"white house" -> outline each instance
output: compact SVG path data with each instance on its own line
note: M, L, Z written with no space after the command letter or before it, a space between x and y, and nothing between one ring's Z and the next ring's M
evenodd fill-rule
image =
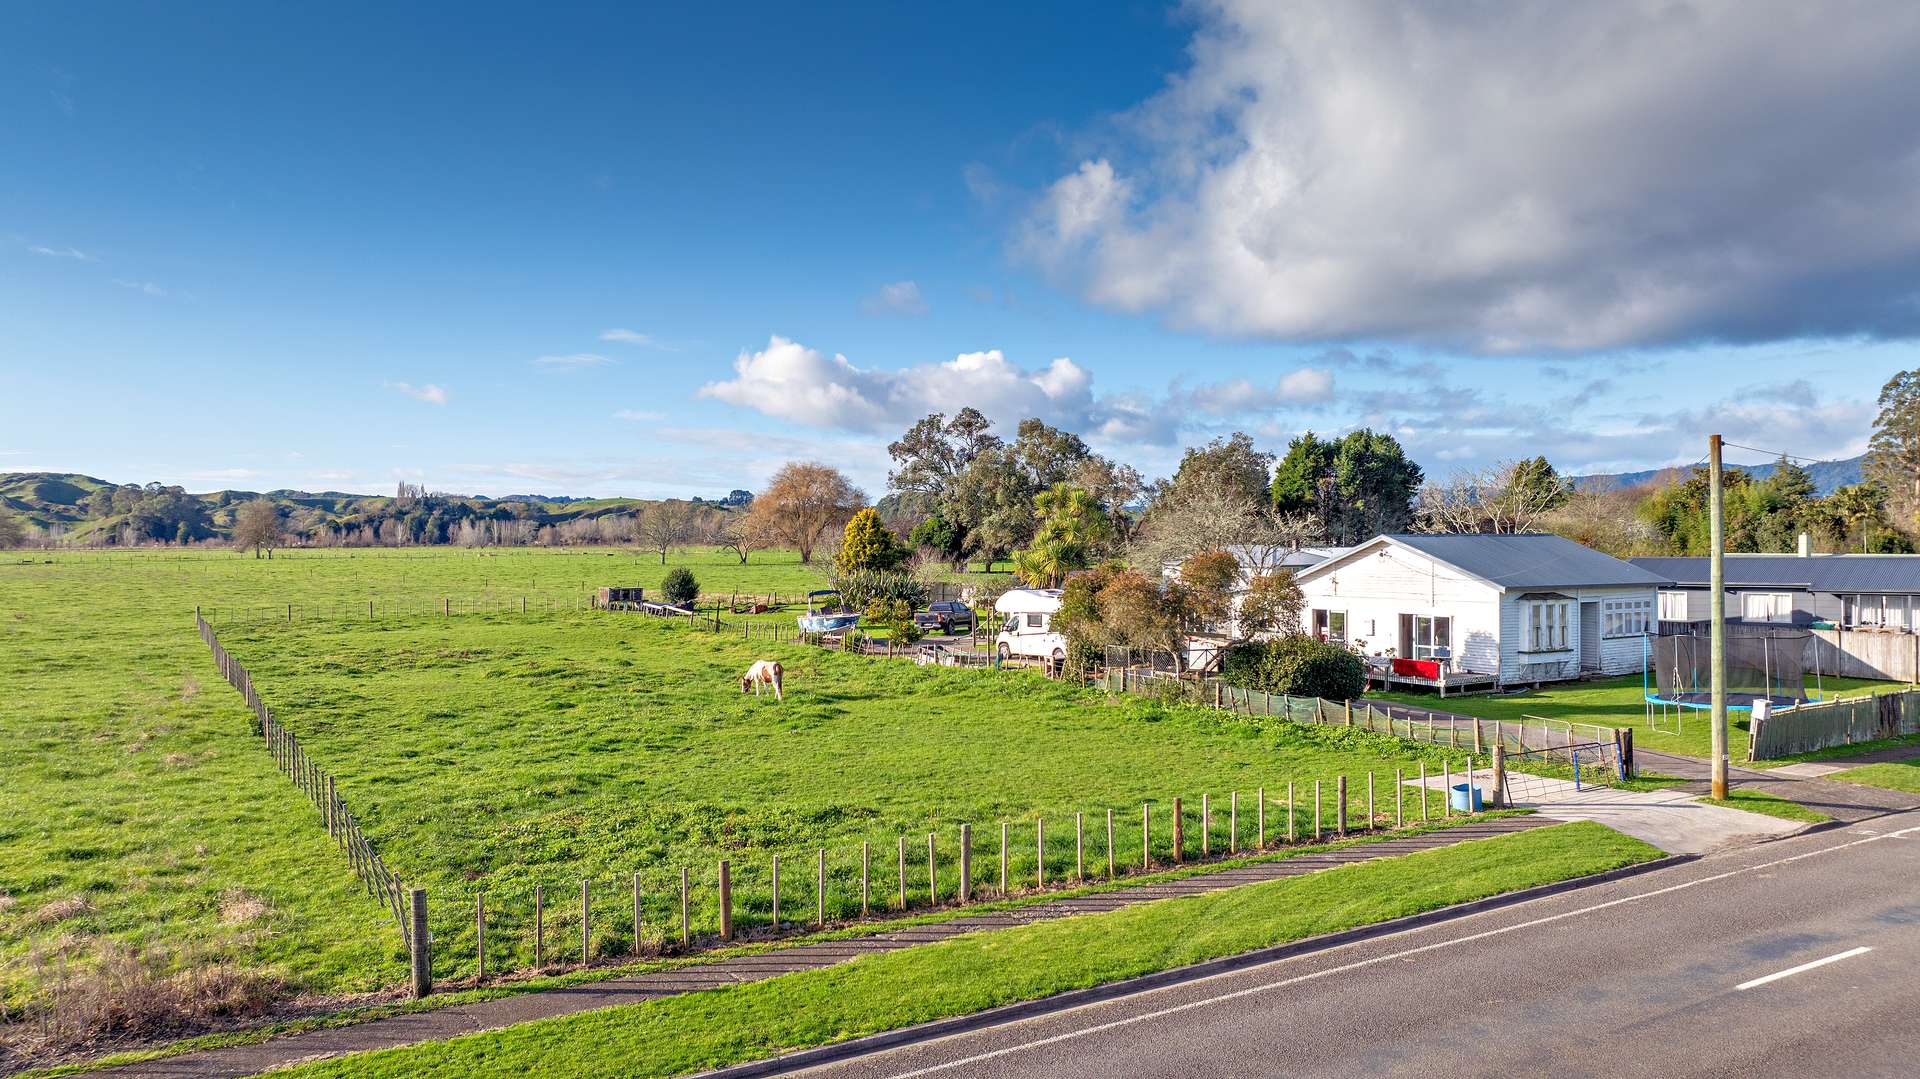
M1585 674L1622 674L1642 669L1642 635L1655 629L1657 594L1668 579L1555 535L1440 534L1436 535L1382 535L1294 573L1304 597L1308 631L1371 656L1391 656L1397 680L1465 685L1506 685L1575 678Z

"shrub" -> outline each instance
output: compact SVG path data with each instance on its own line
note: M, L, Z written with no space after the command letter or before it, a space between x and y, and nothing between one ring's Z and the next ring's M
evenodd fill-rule
M877 600L906 602L910 611L923 605L927 599L927 589L924 583L907 574L867 569L848 570L830 573L831 584L840 592L842 604L851 609L864 610Z
M853 515L846 525L841 545L835 556L834 565L843 573L863 570L890 571L899 569L905 562L911 551L884 525L875 509L866 508Z
M1364 664L1360 657L1342 647L1305 635L1292 635L1248 643L1231 648L1222 660L1222 678L1230 684L1270 692L1344 700L1360 697L1365 689Z
M890 644L897 646L912 645L924 636L913 620L913 606L902 600L879 599L874 601L865 608L863 617L868 623L886 630Z
M662 594L671 605L686 606L694 602L700 592L697 580L691 571L684 567L675 567L666 574L662 581L661 588Z

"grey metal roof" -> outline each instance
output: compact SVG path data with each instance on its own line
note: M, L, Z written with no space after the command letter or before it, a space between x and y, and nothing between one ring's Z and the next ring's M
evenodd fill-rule
M1920 555L1774 555L1728 554L1725 560L1725 579L1729 588L1777 587L1807 591L1853 593L1863 592L1920 593ZM1705 557L1644 557L1629 560L1636 566L1684 586L1706 588L1709 581L1709 559Z
M1670 583L1671 578L1591 549L1567 538L1549 534L1403 534L1388 537L1470 574L1509 589L1551 589L1571 587L1654 586Z

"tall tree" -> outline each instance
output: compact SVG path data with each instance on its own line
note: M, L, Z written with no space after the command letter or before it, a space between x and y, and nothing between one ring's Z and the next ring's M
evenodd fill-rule
M906 561L910 553L895 534L885 526L875 508L864 508L853 514L844 528L842 542L834 560L836 568L843 573L860 570L895 571Z
M896 465L887 478L890 489L897 492L917 492L941 501L949 498L959 477L980 454L1000 445L1001 440L990 433L990 421L975 408L962 407L951 419L938 412L930 414L912 425L903 436L888 446L888 453Z
M242 504L236 513L232 537L233 546L242 548L253 547L256 559L261 557L263 550L269 551L280 543L283 529L279 508L267 498L258 498Z
M803 563L809 563L816 545L828 531L841 525L865 504L865 495L837 470L821 463L795 461L782 466L763 491L756 496L748 513L764 532L797 549Z
M1547 514L1565 504L1571 495L1571 487L1542 456L1526 460L1503 462L1482 470L1457 472L1447 484L1429 483L1422 487L1414 510L1419 527L1430 532L1509 534L1536 531Z
M1325 512L1328 500L1325 496L1325 488L1331 485L1336 448L1334 442L1320 439L1310 430L1291 440L1287 451L1275 468L1270 493L1273 506L1283 513L1311 515L1325 523Z
M1217 437L1204 446L1187 448L1172 481L1173 489L1203 485L1234 493L1252 501L1259 501L1269 495L1274 458L1272 454L1258 451L1251 437L1243 432L1235 432L1224 438Z
M1880 483L1902 510L1903 525L1910 527L1915 523L1915 512L1920 509L1920 370L1898 372L1883 386L1878 399L1879 409L1864 466L1867 477Z
M1363 428L1330 442L1308 432L1293 440L1276 470L1270 493L1275 507L1285 513L1308 513L1320 522L1328 542L1343 545L1357 544L1376 534L1405 531L1414 519L1413 500L1425 476L1392 435Z

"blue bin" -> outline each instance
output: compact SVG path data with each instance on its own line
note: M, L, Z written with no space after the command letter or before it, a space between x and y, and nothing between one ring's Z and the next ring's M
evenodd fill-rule
M1483 808L1482 789L1478 784L1470 786L1465 783L1458 783L1451 786L1450 803L1452 810L1463 812L1478 812Z

